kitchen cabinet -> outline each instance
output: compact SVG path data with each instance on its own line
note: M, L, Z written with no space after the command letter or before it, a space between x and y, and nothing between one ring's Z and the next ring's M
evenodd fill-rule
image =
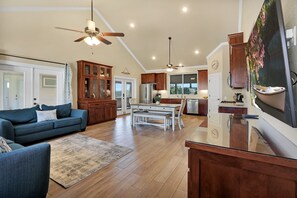
M165 73L147 73L145 74L141 74L141 83L144 84L151 83L156 83L155 90L166 90L167 88L167 74Z
M208 112L208 100L206 99L199 99L198 108L199 115L206 116Z
M243 33L238 33L234 34L228 35L229 45L230 65L230 71L229 82L231 87L235 89L244 88L246 87L247 81L247 69L246 60L245 49L246 43L243 43Z
M112 86L112 66L105 65L82 60L77 61L78 71L77 76L78 82L78 109L84 109L88 111L88 124L94 124L117 118L116 117L116 100L111 100Z
M221 113L226 113L241 114L247 114L247 108L241 107L219 107L218 112Z
M156 73L155 76L156 90L167 90L167 74L165 73Z
M206 70L198 70L198 84L199 90L208 90L208 71Z
M141 83L144 84L151 83L155 83L156 81L156 77L155 73L147 73L145 74L141 74Z

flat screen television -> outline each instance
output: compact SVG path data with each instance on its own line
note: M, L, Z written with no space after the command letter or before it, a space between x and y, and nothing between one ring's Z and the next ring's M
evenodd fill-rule
M293 89L291 79L290 69L288 57L288 51L285 32L282 9L280 0L265 0L259 14L247 44L246 48L251 98L253 105L276 118L293 127L297 127L296 114L294 103Z

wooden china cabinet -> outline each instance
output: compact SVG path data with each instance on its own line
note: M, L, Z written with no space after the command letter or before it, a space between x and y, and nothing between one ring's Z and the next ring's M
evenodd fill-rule
M116 118L116 100L111 100L112 88L112 66L105 65L87 61L81 60L77 61L78 71L78 109L84 109L88 111L88 124L94 124L114 119Z

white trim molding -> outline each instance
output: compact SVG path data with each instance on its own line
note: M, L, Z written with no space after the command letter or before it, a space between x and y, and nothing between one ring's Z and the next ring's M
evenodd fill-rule
M228 42L222 42L224 43L220 43L207 57L205 58L208 59L215 53L216 53L217 49L218 50L223 46L229 45Z

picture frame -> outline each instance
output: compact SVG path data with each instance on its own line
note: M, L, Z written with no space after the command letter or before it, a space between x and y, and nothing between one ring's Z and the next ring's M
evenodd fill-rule
M56 88L56 77L54 76L42 76L42 87L47 88Z

